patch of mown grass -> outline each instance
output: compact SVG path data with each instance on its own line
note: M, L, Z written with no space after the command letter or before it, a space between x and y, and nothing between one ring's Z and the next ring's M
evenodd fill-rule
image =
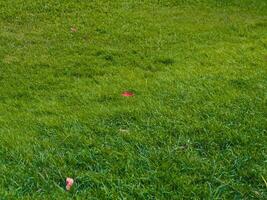
M173 0L159 1L66 1L0 0L0 199L146 199L267 199L267 190L265 182L267 178L266 133L267 42L266 25L267 3L261 0L223 1L202 0L198 1L177 1ZM70 193L64 190L66 177L73 177L76 181ZM135 92L133 97L126 98L120 95L125 91Z

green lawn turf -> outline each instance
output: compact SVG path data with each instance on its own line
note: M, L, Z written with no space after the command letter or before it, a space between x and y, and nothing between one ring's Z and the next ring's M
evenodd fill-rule
M170 0L109 0L0 0L0 199L65 199L69 198L86 199L267 199L267 186L264 182L267 178L267 102L267 1L263 0L192 0L188 1ZM65 177L74 177L75 183L70 193L65 191ZM135 93L135 97L121 97L122 91L131 91Z

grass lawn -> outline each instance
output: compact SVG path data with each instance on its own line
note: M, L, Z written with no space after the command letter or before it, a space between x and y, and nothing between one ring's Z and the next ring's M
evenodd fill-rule
M267 94L267 1L263 0L141 0L57 0L0 0L0 199L267 199ZM73 177L75 182L70 192L66 192L65 187L66 177ZM125 97L121 95L126 90L134 93L134 97Z

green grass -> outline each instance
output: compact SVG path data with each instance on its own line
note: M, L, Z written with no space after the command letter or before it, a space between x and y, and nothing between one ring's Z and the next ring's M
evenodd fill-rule
M0 0L0 199L205 199L267 199L267 101L267 2L263 0L201 0L195 1L161 0L116 0L112 1L92 0L22 0ZM64 190L66 177L74 177L75 183L70 193ZM134 97L126 98L121 96L122 91L131 91L135 93ZM78 32L70 31L74 26Z

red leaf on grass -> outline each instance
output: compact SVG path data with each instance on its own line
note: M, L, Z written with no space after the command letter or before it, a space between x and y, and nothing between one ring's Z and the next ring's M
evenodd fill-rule
M134 95L134 93L127 91L126 91L122 93L122 96L127 97L135 96Z

